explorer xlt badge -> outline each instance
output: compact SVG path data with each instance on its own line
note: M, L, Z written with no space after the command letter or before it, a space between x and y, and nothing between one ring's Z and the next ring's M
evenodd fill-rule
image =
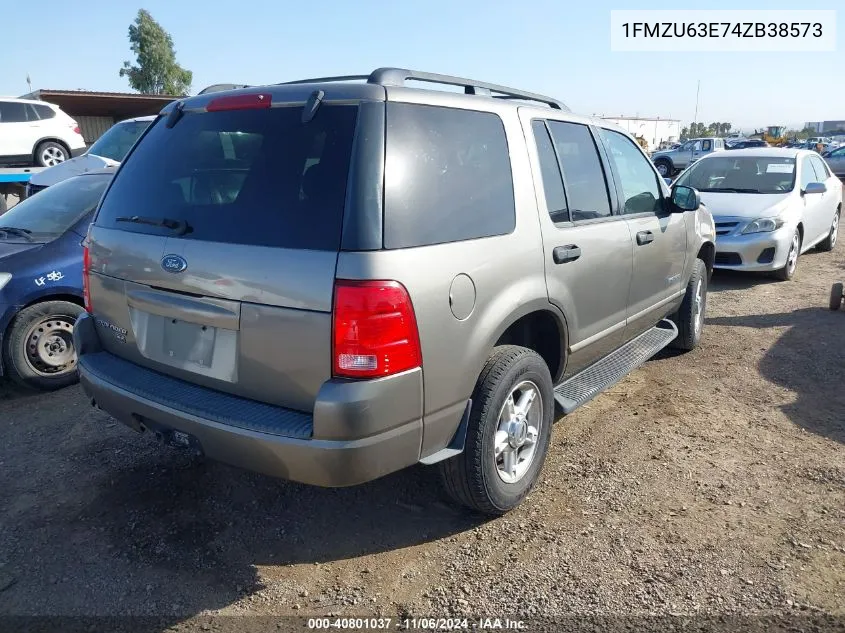
M181 256L173 254L169 254L164 256L161 260L161 267L166 271L172 273L180 273L187 269L187 261Z

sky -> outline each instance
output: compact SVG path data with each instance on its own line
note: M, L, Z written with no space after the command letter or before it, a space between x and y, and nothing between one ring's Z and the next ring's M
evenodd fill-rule
M741 129L845 118L845 9L837 14L838 51L825 53L652 53L610 52L610 9L686 9L673 2L582 0L428 0L424 2L361 0L200 0L146 0L140 5L127 0L109 3L39 0L36 13L12 28L5 28L0 45L0 95L19 96L28 92L26 78L29 73L34 89L81 89L97 91L129 91L128 82L117 74L124 60L133 61L127 31L139 8L147 9L173 37L178 63L193 72L193 93L215 83L263 84L324 75L365 74L380 66L394 66L464 76L555 96L577 113L610 116L648 116L693 121L697 83L700 79L698 121L726 121ZM708 0L701 9L835 9L838 2L735 1ZM44 47L44 33L52 45Z

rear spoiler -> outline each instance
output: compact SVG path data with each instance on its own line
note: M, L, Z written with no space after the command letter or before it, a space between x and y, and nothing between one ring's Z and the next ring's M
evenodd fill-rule
M209 93L236 89L247 88L252 86L241 84L228 84L224 83L222 84L215 84L207 87L198 93L198 95L201 95Z

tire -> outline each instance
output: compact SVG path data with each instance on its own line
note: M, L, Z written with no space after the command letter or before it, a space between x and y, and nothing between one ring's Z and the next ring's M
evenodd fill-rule
M838 282L832 285L830 297L830 301L829 305L830 309L835 311L840 309L842 303L843 297L843 282Z
M46 301L28 307L20 311L13 321L4 339L3 351L4 367L9 377L19 385L35 390L50 391L59 389L77 383L76 356L72 340L72 327L79 315L83 312L83 308L76 304L64 301Z
M35 161L38 166L45 167L53 166L70 158L70 152L66 147L59 143L52 141L44 141L37 146L34 153Z
M665 159L657 159L654 163L655 167L662 178L668 177L672 176L674 170L672 164L669 160Z
M524 347L506 345L495 348L479 376L473 395L464 452L438 465L445 490L458 503L485 514L497 516L507 513L521 503L538 480L548 448L554 415L553 383L547 365L537 353ZM535 396L527 408L528 414L524 421L507 415L506 403L514 393L516 404L530 390L535 390ZM508 418L513 424L510 435L500 427ZM515 467L508 472L505 467L509 454ZM534 442L530 444L531 428L535 428ZM513 448L521 439L525 443Z
M772 276L782 281L789 281L793 279L797 270L798 260L800 255L801 237L799 230L796 227L787 257L787 261L784 267L774 272Z
M706 265L701 259L697 259L694 268L687 285L682 303L679 309L672 317L678 328L678 336L672 341L671 346L676 349L690 351L698 346L703 330L706 305L708 281L709 277Z
M827 252L832 251L837 242L838 232L838 228L840 217L840 212L838 209L836 212L827 238L818 245L819 250Z

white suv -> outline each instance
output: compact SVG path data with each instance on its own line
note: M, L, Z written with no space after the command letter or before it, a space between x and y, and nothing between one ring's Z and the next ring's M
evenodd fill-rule
M57 106L42 101L7 98L0 100L0 163L30 165L34 163L39 166L52 166L85 152L85 143L77 123Z

